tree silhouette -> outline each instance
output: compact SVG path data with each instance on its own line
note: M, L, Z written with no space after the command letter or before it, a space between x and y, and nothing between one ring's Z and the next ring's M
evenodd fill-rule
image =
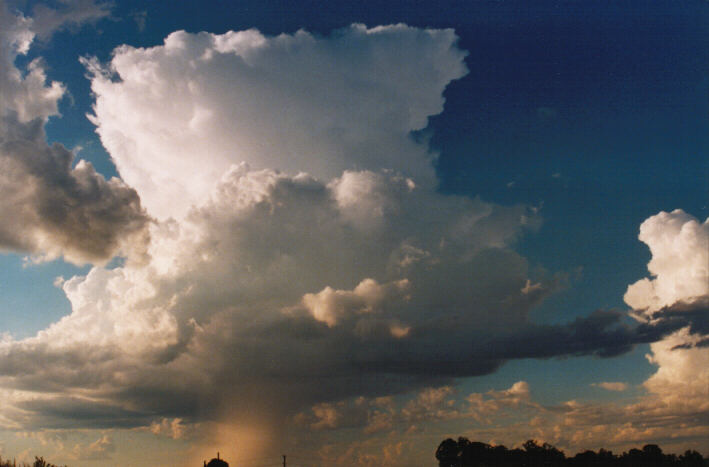
M705 464L705 459L697 451L691 450L687 450L679 459L679 465L683 467L703 467Z
M442 442L438 447L435 456L439 463L439 467L457 467L459 464L459 451L458 444L455 440L448 438Z
M14 461L0 459L0 467L60 467L56 465L45 461L43 457L35 457L35 461L30 464L25 462L17 463Z
M693 450L687 450L683 455L665 454L657 444L647 444L641 450L633 448L619 456L608 450L601 449L597 452L588 450L567 459L564 452L547 443L540 444L535 440L529 440L523 444L523 449L508 450L505 446L491 446L481 442L471 441L461 436L457 441L449 438L441 442L434 457L439 461L439 467L709 467L709 459L704 459L701 454Z

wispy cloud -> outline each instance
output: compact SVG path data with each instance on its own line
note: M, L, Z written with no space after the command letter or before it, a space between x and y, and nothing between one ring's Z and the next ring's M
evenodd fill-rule
M83 0L59 0L55 8L42 3L36 4L33 10L31 28L34 33L42 40L46 40L56 32L67 29L76 29L85 24L91 24L109 16L113 7L113 3L109 1Z
M601 382L599 383L594 383L591 385L598 387L611 391L620 392L627 390L629 384L622 382Z

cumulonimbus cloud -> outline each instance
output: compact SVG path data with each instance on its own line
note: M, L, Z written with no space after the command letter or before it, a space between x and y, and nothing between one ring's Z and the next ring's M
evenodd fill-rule
M120 241L138 232L144 237L144 260L108 269L99 266L62 284L73 312L30 339L0 341L0 385L13 394L2 416L30 426L149 426L165 418L194 422L261 410L270 423L317 404L324 426L330 424L327 406L355 396L380 397L454 382L456 378L490 373L510 359L579 355L614 356L630 350L635 344L653 342L688 325L689 320L654 320L629 327L618 312L600 311L567 324L543 325L530 322L529 311L559 286L559 277L532 277L526 260L513 250L516 238L541 223L536 210L525 206L501 206L478 199L438 193L432 153L426 142L410 136L443 108L443 89L467 70L453 30L422 30L401 25L372 28L357 24L321 38L304 31L270 38L254 30L221 34L175 32L162 45L147 49L119 46L108 65L86 58L96 99L92 118L124 181L104 181L84 163L72 168L65 149L55 147L39 160L64 160L62 184L37 175L38 189L66 189L68 213L100 225L115 225L98 248L54 242L67 258L105 258L121 250ZM68 232L79 228L64 220L56 223ZM51 253L49 246L15 245ZM148 224L141 203L156 220ZM38 120L15 118L22 126ZM6 160L22 160L28 168L24 153ZM85 186L96 190L83 197Z

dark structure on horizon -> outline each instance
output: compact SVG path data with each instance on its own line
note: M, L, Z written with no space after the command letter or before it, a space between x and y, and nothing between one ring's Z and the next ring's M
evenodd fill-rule
M212 459L208 462L204 461L204 467L229 467L229 465L227 462L220 458L219 452L217 452L217 457Z

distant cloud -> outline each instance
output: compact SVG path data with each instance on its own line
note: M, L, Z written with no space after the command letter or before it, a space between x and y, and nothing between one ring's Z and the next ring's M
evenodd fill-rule
M75 460L90 461L101 461L110 459L112 454L116 449L112 436L105 434L89 444L75 444L71 450L69 456Z
M619 382L602 382L598 383L593 383L592 386L599 387L610 391L621 392L627 390L628 386L627 383Z
M187 428L184 424L181 418L168 419L163 417L159 422L152 422L149 427L149 431L156 435L160 435L175 439L179 439L184 437L187 430Z
M410 399L393 397L376 399L358 398L327 404L328 417L338 422L316 430L309 424L317 421L319 412L315 406L296 415L296 426L312 429L311 436L324 443L333 438L332 434L322 433L343 428L359 429L362 434L360 444L351 447L355 454L369 451L367 444L387 433L392 440L407 434L406 440L412 443L409 456L418 452L415 446L422 440L412 427L435 426L435 422L444 422L446 427L460 424L466 427L464 434L472 440L517 446L531 437L551 443L571 453L600 447L623 450L649 443L658 443L671 451L680 451L703 441L709 433L709 429L703 421L708 412L704 409L676 404L668 406L651 395L629 404L582 402L571 400L552 406L539 403L531 394L532 390L527 382L519 381L506 389L481 392L463 393L450 386L425 388L415 393ZM397 461L403 466L414 462L404 457ZM621 383L610 383L616 391Z
M459 394L453 386L426 387L419 390L406 402L396 398L388 397L368 398L362 397L331 403L318 404L294 417L295 423L302 426L308 426L315 431L340 429L344 427L359 428L367 435L388 430L409 430L411 426L436 421L445 421L468 419L484 422L493 416L533 407L536 410L542 408L531 401L528 384L524 381L518 381L509 388L497 391L493 390L483 393Z
M33 10L31 28L34 33L42 40L46 40L54 33L61 30L68 29L77 28L84 24L93 23L110 15L114 3L107 1L83 0L60 0L57 2L58 8L53 8L41 3L36 4Z
M147 11L143 10L142 11L138 11L131 13L131 17L132 17L137 27L139 32L143 32L145 30L147 19Z

